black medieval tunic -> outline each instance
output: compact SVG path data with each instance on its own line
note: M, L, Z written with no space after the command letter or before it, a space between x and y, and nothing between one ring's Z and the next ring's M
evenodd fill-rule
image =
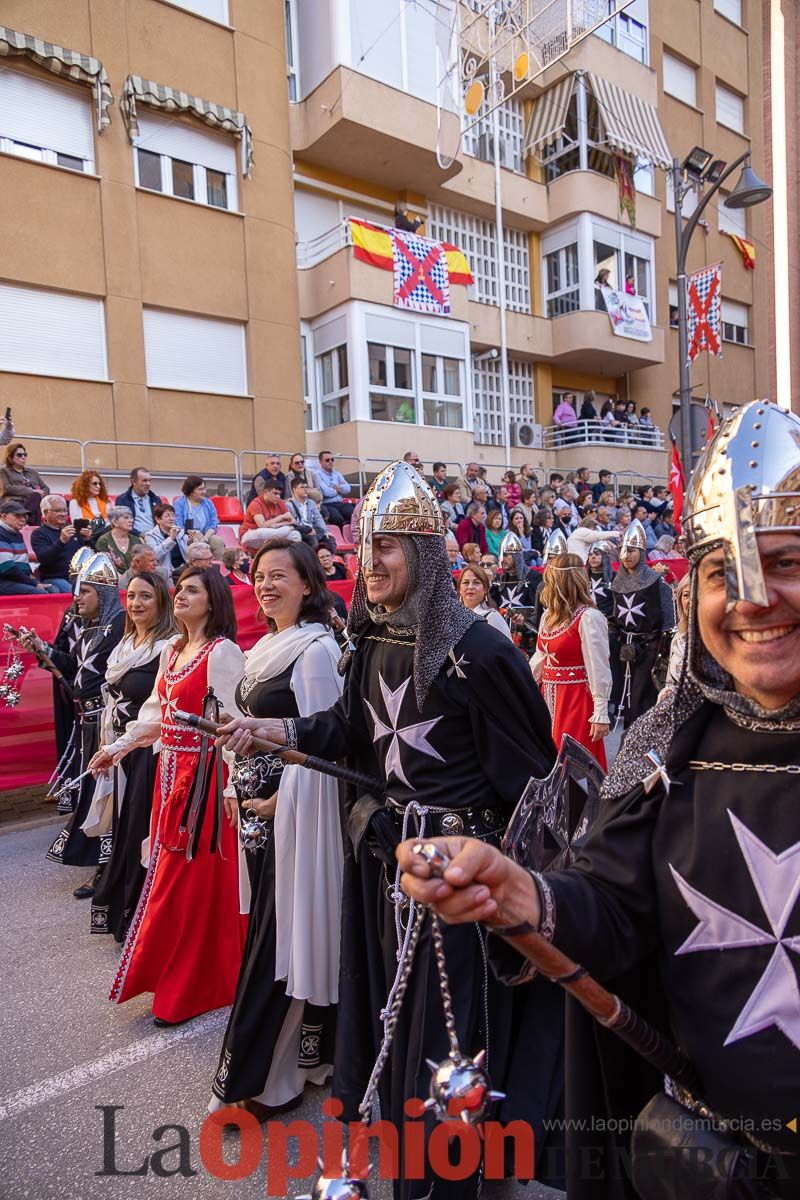
M623 708L625 729L656 703L658 692L652 677L652 672L657 660L662 633L675 623L664 618L674 607L670 589L661 578L657 578L638 591L624 592L612 591L613 611L609 619L612 658L620 665L622 695L613 695L614 702ZM626 655L632 655L632 659L626 661Z
M799 1136L786 1126L796 1113L800 1058L800 821L796 777L798 734L758 729L750 718L731 718L720 705L703 702L678 730L667 749L658 738L661 705L632 729L609 779L644 777L643 754L656 746L672 782L668 796L659 782L648 796L642 782L608 803L573 868L547 876L555 904L553 943L675 1040L695 1065L702 1099L718 1114L740 1120L756 1137L793 1157L761 1162L766 1177L777 1181L775 1195L788 1199L800 1195ZM636 1196L629 1182L627 1137L587 1132L589 1120L632 1119L662 1086L661 1078L612 1034L596 1025L570 1000L567 1031L568 1194L571 1200L614 1200Z
M123 943L143 886L146 870L142 865L142 844L149 834L158 757L150 746L131 751L114 770L114 787L111 855L92 899L91 914L91 933L112 933L117 942ZM115 684L108 687L108 703L114 704L113 734L116 739L124 733L128 722L137 719L142 704L152 693L158 671L159 656L155 655L152 660L128 671ZM124 779L124 790L121 806L118 801L120 786Z
M54 677L52 681L55 737L58 769L58 777L54 785L55 790L77 774L80 757L80 750L75 744L76 737L75 724L75 705L65 692L63 685ZM73 658L81 622L73 603L65 610L52 645L54 654ZM74 793L68 791L58 803L58 812L70 813L75 805Z
M215 1096L226 1104L255 1097L272 1107L293 1101L295 1096L279 1097L273 1106L263 1098L275 1052L293 1000L286 992L286 980L276 980L275 843L271 833L266 846L245 851L251 894L248 931L236 992L220 1054L219 1066L211 1088ZM316 1006L306 999L301 1024L297 1066L311 1072L333 1062L336 1006ZM299 714L296 699L290 683L295 666L294 661L279 675L259 682L244 695L241 681L236 689L237 708L246 715L265 719L280 716L293 718ZM261 772L261 783L246 795L267 799L277 792L283 769L282 760L260 754L236 761L252 769L256 764ZM236 766L232 774L244 819L249 805L238 782ZM283 1086L273 1080L273 1088Z
M343 1120L358 1120L358 1110L384 1034L380 1017L397 969L395 910L390 897L395 878L394 847L402 837L404 808L412 802L451 810L450 815L430 814L425 825L429 834L442 832L442 820L458 817L465 831L497 841L530 777L547 775L555 758L547 709L522 655L500 632L481 622L469 627L436 677L421 713L417 707L413 681L414 632L369 624L359 636L341 700L330 709L296 722L298 748L333 760L346 756L350 766L385 780L390 800L359 792L347 803L339 1005L333 1092L344 1104ZM461 1052L473 1054L486 1047L493 1086L508 1093L497 1120L525 1119L534 1126L538 1150L544 1142L542 1122L558 1108L562 1091L563 998L548 984L536 983L513 989L503 988L485 968L484 932L476 925L442 925L443 938ZM380 1082L381 1116L402 1127L404 1100L428 1095L430 1073L424 1059L439 1061L447 1057L448 1044L428 922L423 929L388 1063ZM438 1180L434 1195L466 1197L474 1193L474 1180L447 1185ZM427 1195L432 1182L397 1182L394 1193L402 1198ZM417 834L416 820L409 821L406 836Z
M72 684L78 715L76 732L80 757L75 777L85 771L91 758L98 748L100 723L103 707L101 694L108 656L123 636L125 615L120 609L105 626L81 624L73 654L54 652L52 661ZM94 780L91 775L82 780L77 796L76 806L68 823L55 840L47 854L47 859L68 865L94 866L108 862L111 850L111 834L88 838L81 828L88 814L94 791Z

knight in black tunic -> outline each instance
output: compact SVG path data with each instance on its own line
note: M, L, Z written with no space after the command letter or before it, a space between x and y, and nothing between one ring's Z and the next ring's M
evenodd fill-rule
M646 538L640 522L633 520L627 529L620 550L620 567L611 585L613 609L609 622L611 639L611 655L618 665L616 677L620 690L612 695L612 700L623 713L625 728L655 704L658 692L651 675L658 656L662 635L676 626L676 614L672 591L657 572L646 564Z
M125 618L120 602L116 571L107 556L95 553L82 569L79 576L78 608L81 624L73 656L57 652L52 656L56 666L72 684L78 725L80 764L74 778L85 771L99 744L100 720L103 708L102 689L108 657L123 635ZM47 854L50 861L79 866L102 866L107 862L111 851L111 834L96 839L87 837L81 827L88 813L94 791L94 779L89 774L81 782L71 819L55 840Z
M508 927L511 946L526 951L518 922L526 921L678 1044L693 1066L694 1089L667 1081L570 1001L567 1024L568 1200L680 1200L700 1196L796 1198L800 1193L800 1149L795 1127L800 1060L800 807L796 801L800 720L800 417L756 400L725 422L700 459L687 491L683 517L692 577L686 660L678 686L631 727L603 788L605 807L571 869L531 877L513 863L490 863L488 853L473 847L467 887L494 867L492 891L506 906L502 921L487 914L490 925ZM708 1161L699 1155L692 1123L710 1112L734 1124L727 1136L744 1156L743 1169L762 1185L711 1183ZM664 1120L646 1129L647 1154L638 1154L638 1132L633 1141L634 1192L629 1134L600 1131L630 1127L653 1096ZM406 878L409 892L423 902L433 884ZM486 905L468 908L460 895L461 921L486 913ZM410 844L400 852L407 871L411 868ZM447 916L447 898L434 906Z
M541 613L538 597L542 582L542 574L529 569L525 562L524 552L519 538L512 532L505 537L501 545L500 569L491 587L492 599L508 621L514 642L529 656L535 649L537 629Z
M394 464L376 479L362 514L361 569L350 611L348 664L343 695L333 707L309 718L286 721L286 740L273 721L263 732L330 760L345 757L354 768L385 781L386 794L352 793L347 801L339 1007L332 1093L344 1103L343 1120L355 1120L383 1038L381 1015L398 968L398 916L403 930L404 912L395 905L395 848L404 835L463 831L496 844L530 777L548 774L555 757L548 712L522 655L504 636L461 606L453 590L439 510L425 483L407 463ZM478 926L442 929L461 1050L473 1054L488 1045L492 1085L508 1094L497 1119L528 1119L537 1131L537 1148L544 1143L542 1120L555 1112L561 1099L562 1001L554 989L537 983L515 990L503 988L486 970L484 938ZM425 1061L446 1058L448 1045L428 923L423 928L391 1052L379 1086L381 1115L402 1129L404 1100L428 1095L430 1073ZM397 1180L396 1197L475 1197L478 1177L452 1184L431 1176L424 1180ZM391 612L369 596L387 579L386 557L403 551L408 580Z
M51 790L53 794L78 773L80 752L76 744L75 706L62 681L54 677L52 683L57 765L51 780ZM77 603L74 599L64 612L51 647L59 655L73 657L80 627L80 620L77 609ZM69 581L74 586L81 566L92 557L93 552L89 546L83 546L73 555L69 567ZM58 799L58 813L71 813L75 805L74 793L68 790ZM52 658L50 646L45 648Z

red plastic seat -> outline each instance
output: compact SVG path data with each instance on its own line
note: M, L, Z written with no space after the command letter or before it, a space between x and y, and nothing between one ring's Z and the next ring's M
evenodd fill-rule
M224 542L226 548L239 548L239 544L238 531L236 526L229 524L220 524L217 529L217 533Z
M346 539L341 528L333 524L327 524L328 533L335 539L338 551L347 551L351 553L355 551L355 547L353 543Z
M240 523L244 518L244 513L238 497L232 496L212 496L211 499L221 522Z
M37 557L32 548L31 541L31 537L34 527L26 525L22 530L22 535L28 554L29 561L34 563L38 561Z
M358 575L359 564L358 563L358 559L356 555L349 555L345 561L346 570L349 578L356 579Z

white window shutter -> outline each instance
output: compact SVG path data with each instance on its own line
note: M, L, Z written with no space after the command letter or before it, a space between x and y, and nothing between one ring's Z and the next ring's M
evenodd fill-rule
M668 285L668 304L672 307L677 307L678 303L678 295L677 284L670 282Z
M692 106L696 106L696 68L665 51L663 55L663 90Z
M735 302L723 298L721 302L721 317L722 321L744 328L748 328L748 306Z
M228 0L172 0L173 4L197 15L202 16L227 24L228 20Z
M107 379L106 345L103 301L98 299L67 293L0 283L0 370L16 371L25 373L102 380Z
M88 88L74 84L50 82L4 67L0 72L0 136L53 151L88 160L93 163L94 155L92 92Z
M246 395L247 381L244 324L232 321L225 321L166 310L143 308L143 319L147 380L148 386L227 395Z
M136 143L136 147L161 155L165 155L235 176L237 172L237 143L232 136L214 132L201 125L174 119L167 119L142 113L138 116L139 134Z
M742 26L742 0L714 0L714 9L719 13L738 25Z
M740 133L744 133L744 99L717 82L716 89L716 116L717 122Z

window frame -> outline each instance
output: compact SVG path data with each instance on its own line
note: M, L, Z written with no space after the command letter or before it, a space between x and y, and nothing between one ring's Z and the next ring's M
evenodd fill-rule
M92 157L73 155L64 150L42 146L33 141L22 141L0 132L0 152L21 158L81 174L97 176L96 165L96 132L94 126L94 112L91 92L82 85L56 78L43 79L32 73L16 70L12 67L4 66L3 71L33 82L33 86L42 85L46 88L68 90L74 95L78 89L86 94L80 98L85 103L89 119L89 129L91 133ZM81 170L58 162L58 156L70 157L83 163ZM27 149L36 153L23 153Z
M664 48L662 62L662 92L693 108L697 109L697 65L693 64L668 50ZM684 95L679 92L671 90L667 87L667 63L676 64L692 74L692 100L687 99Z
M242 215L239 206L239 191L238 168L233 172L222 171L219 167L209 167L178 155L150 149L145 143L146 139L139 136L132 146L135 187L140 190L162 195L218 211ZM155 189L141 181L139 152L160 158L161 189ZM182 196L174 191L173 163L183 163L192 166L193 198ZM214 204L209 200L208 175L209 171L224 177L228 204L224 207ZM159 114L155 118L149 113L147 119L158 119ZM234 155L235 160L238 165L238 155Z
M471 366L473 378L473 435L475 442L482 445L499 446L505 445L502 408L501 363L499 358L477 361L473 354ZM526 360L508 357L509 404L509 422L536 424L534 364Z
M300 71L300 63L298 51L299 43L299 30L297 12L297 0L284 0L284 18L286 45L286 57L287 83L290 103L298 103L302 98Z
M750 306L740 302L728 300L724 296L721 301L720 323L722 341L728 343L746 347L750 346L749 338L750 324ZM743 317L744 322L730 319L735 316ZM740 310L734 313L731 309ZM739 331L741 337L735 331Z
M742 136L746 136L745 130L746 120L746 98L726 85L716 79L715 86L715 117L717 124ZM720 111L720 93L738 103L741 113L741 124L732 124L728 121L721 118ZM737 115L739 110L737 106Z
M434 353L420 349L420 368L419 395L424 426L428 428L459 430L463 430L465 426L465 391L464 384L466 364L464 360L448 355ZM454 363L458 372L458 395L447 392L441 387L434 391L424 389L424 358L433 358L435 363L436 380L441 379L444 383L445 373L444 362ZM425 407L427 401L437 404L456 406L460 409L460 424L428 422L426 418Z
M420 409L418 403L418 391L417 380L419 374L415 348L407 346L400 346L366 339L369 420L376 423L414 425L419 424ZM375 417L372 408L373 396L383 397L387 400L398 400L402 403L410 402L414 412L413 421L400 421L395 417ZM411 375L411 388L401 388L396 384L395 369L395 356L396 350L409 355ZM386 367L386 380L384 384L374 382L371 377L370 368L371 357L370 352L372 346L383 350Z
M576 241L542 254L542 283L544 315L549 319L579 311L581 307L580 282L580 250L579 241L576 235ZM566 279L568 275L568 251L574 251L575 282L567 284L554 291L550 291L548 260L552 258L559 258L561 276ZM551 311L552 302L561 300L574 294L575 304L560 311Z
M737 28L744 29L743 20L744 16L742 0L713 0L713 8L716 13L736 26ZM731 4L738 5L738 18L726 10L727 5Z
M350 409L350 374L348 356L348 345L345 340L314 356L316 386L317 390L319 419L318 430L327 430L352 421ZM331 379L334 385L331 392L324 392L323 358L331 357ZM327 424L324 418L325 414L333 405L337 407L340 419ZM341 380L341 365L343 360L346 366L346 380L343 386Z

